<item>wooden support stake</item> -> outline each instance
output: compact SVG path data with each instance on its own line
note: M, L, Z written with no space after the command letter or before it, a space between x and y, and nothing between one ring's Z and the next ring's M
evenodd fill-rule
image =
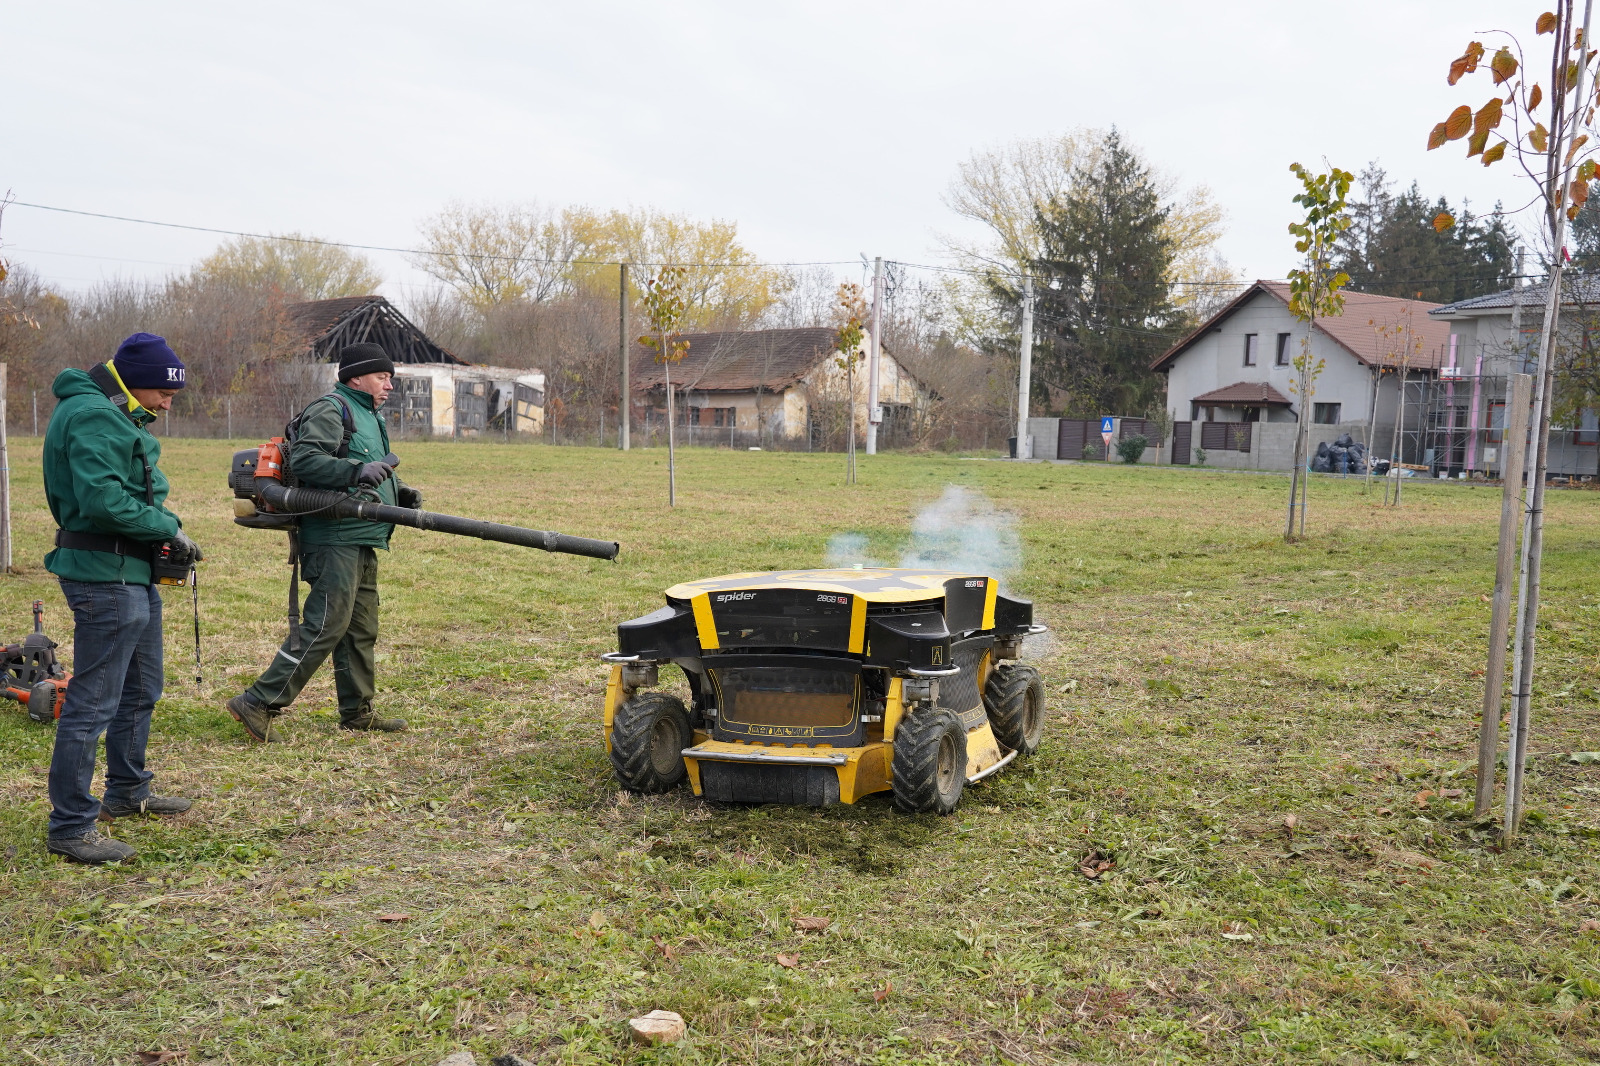
M1488 816L1492 808L1507 647L1510 626L1511 588L1516 579L1516 538L1523 510L1521 500L1532 385L1531 374L1513 374L1509 404L1509 423L1503 436L1503 490L1496 572L1481 717L1474 814L1477 819Z
M7 364L0 362L0 573L10 574L13 562L10 477L9 472L9 455L6 413L8 396L7 375Z

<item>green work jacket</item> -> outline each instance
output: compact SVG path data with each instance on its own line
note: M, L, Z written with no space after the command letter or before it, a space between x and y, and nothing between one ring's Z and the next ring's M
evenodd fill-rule
M132 415L112 403L84 369L66 369L57 376L51 389L59 401L49 421L43 451L43 472L47 503L58 528L73 532L118 535L140 542L157 543L171 538L180 530L180 519L164 506L170 485L159 468L160 442L146 428L157 416L135 403ZM152 581L148 558L87 550L56 548L45 555L45 567L62 579L85 582L116 582L149 586ZM144 461L149 459L154 503L147 503Z
M386 427L372 396L339 383L333 393L310 403L301 422L299 434L289 456L291 470L300 484L313 488L345 490L354 486L360 467L368 461L381 461L390 449ZM346 545L388 548L393 525L352 518L340 519L313 516L300 519L301 543L311 545ZM343 399L351 414L355 431L344 459L335 455L343 437L343 416L335 396ZM391 477L374 490L381 503L397 505L398 477Z

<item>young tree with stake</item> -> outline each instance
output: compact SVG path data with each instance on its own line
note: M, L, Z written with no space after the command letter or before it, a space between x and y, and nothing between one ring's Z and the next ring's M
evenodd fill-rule
M1515 631L1513 637L1512 706L1508 741L1504 831L1507 837L1515 836L1523 816L1523 781L1531 714L1532 687L1540 595L1545 477L1547 468L1567 223L1581 211L1597 173L1593 142L1595 111L1595 51L1589 47L1593 0L1585 0L1580 13L1575 0L1560 0L1555 8L1536 17L1535 37L1552 34L1548 89L1520 74L1528 69L1520 41L1501 30L1507 41L1485 63L1486 47L1475 40L1450 65L1447 80L1451 86L1486 66L1496 92L1478 111L1461 104L1431 130L1426 146L1431 150L1467 137L1467 158L1479 157L1486 168L1509 156L1515 159L1536 190L1528 206L1539 204L1550 267L1539 346L1532 412L1534 429L1526 468L1529 484L1524 506ZM1488 732L1498 726L1499 680L1487 670L1483 744L1498 743ZM1456 221L1443 211L1433 221L1441 233ZM1486 808L1486 797L1480 784L1479 809ZM1509 573L1497 574L1497 585L1509 581ZM1508 569L1510 551L1501 551Z
M1324 360L1312 360L1312 338L1317 318L1341 315L1344 307L1343 287L1350 281L1347 274L1334 268L1332 262L1337 238L1351 223L1345 205L1354 175L1333 167L1328 173L1314 175L1299 163L1293 163L1290 170L1302 181L1303 191L1292 200L1306 209L1304 221L1289 224L1289 232L1297 238L1294 248L1305 256L1303 265L1289 271L1291 314L1307 324L1299 355L1292 361L1298 377L1290 389L1299 393L1300 403L1285 538L1288 543L1296 540L1295 519L1298 492L1301 538L1305 532L1305 513L1308 478L1307 467L1314 381L1324 367Z
M643 300L645 316L650 332L640 337L640 342L654 351L656 361L663 366L667 408L669 496L669 506L675 507L675 407L670 372L671 365L682 360L689 350L690 342L681 338L679 328L687 308L682 289L687 271L682 267L663 267L657 276L648 281Z
M847 484L854 484L856 479L855 442L855 417L856 400L854 384L854 369L862 360L861 344L865 335L863 320L868 313L861 286L847 282L841 284L837 291L837 306L842 324L838 328L835 339L837 353L836 365L846 373L847 397L846 429L847 441Z

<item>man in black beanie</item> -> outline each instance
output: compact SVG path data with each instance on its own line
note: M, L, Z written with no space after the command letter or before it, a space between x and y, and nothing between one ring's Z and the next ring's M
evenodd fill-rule
M252 687L227 702L227 710L256 742L280 740L273 721L296 697L324 660L332 654L341 728L397 732L406 728L404 719L379 717L373 710L378 609L376 548L388 549L393 525L309 514L300 520L298 538L302 572L312 587L304 606L300 637L292 633ZM312 402L302 413L288 459L297 481L314 489L363 489L386 505L420 508L421 492L401 483L384 459L391 449L380 407L392 390L393 363L381 346L363 342L341 349L336 390Z

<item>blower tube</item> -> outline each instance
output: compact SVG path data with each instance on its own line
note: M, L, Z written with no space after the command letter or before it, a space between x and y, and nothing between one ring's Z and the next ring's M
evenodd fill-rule
M256 477L253 484L259 498L278 512L290 515L312 512L331 517L361 519L453 534L555 552L609 560L616 559L620 545L613 541L603 541L383 504L351 497L341 492L303 487L286 487L275 478Z

